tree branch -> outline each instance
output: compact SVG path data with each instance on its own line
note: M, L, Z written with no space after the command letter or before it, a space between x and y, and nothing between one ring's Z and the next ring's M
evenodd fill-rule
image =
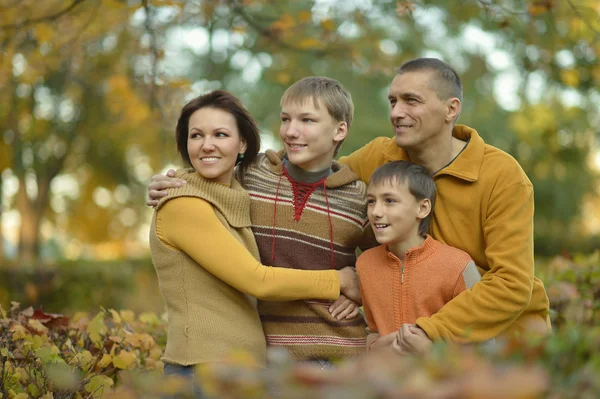
M244 11L243 7L238 4L236 0L232 0L230 3L231 10L237 15L241 17L248 25L262 36L281 47L290 50L297 52L311 54L318 56L321 56L334 53L344 53L349 51L349 49L345 47L330 47L323 49L311 49L295 46L290 43L283 40L270 30L263 27L251 16Z
M18 29L27 26L43 22L49 22L54 21L65 15L70 12L75 8L86 0L72 0L71 4L63 9L53 14L48 15L41 17L33 18L24 20L18 23L0 26L0 30Z
M581 19L588 28L597 35L600 36L600 31L599 31L591 25L591 24L588 20L584 18L583 14L577 8L573 3L572 0L565 0L567 1L567 3L579 19Z

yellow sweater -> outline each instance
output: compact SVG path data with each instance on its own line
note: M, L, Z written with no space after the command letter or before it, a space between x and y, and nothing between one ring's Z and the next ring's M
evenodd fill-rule
M264 365L266 345L256 307L256 300L248 295L265 300L294 300L311 298L333 300L339 296L339 278L336 271L302 271L264 266L257 261L258 252L250 226L249 207L249 196L235 179L230 187L204 179L196 173L182 171L176 176L189 182L180 188L169 190L169 195L161 200L155 211L150 232L150 246L162 296L166 303L169 318L167 343L163 361L184 365L223 360L231 351L242 350L253 356L260 365Z
M467 337L471 341L484 341L499 335L528 330L546 330L550 328L548 314L549 302L542 282L534 276L533 237L533 223L534 205L532 184L516 160L503 151L484 143L475 130L463 125L455 125L453 136L465 141L470 138L468 145L454 161L434 175L438 194L431 223L430 233L432 237L450 246L464 250L472 257L482 274L482 281L452 300L433 316L418 318L417 323L433 339L448 339L460 341ZM387 162L398 160L409 160L406 152L396 145L394 138L379 137L340 161L348 165L366 183L375 169Z

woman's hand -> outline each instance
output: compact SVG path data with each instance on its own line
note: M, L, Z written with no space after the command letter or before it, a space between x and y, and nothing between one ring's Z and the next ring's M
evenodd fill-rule
M165 175L156 175L152 176L151 182L148 187L148 199L146 203L147 206L154 207L158 205L159 200L163 197L167 195L166 189L180 187L184 184L186 184L186 180L174 178L176 172L172 169L169 169Z
M344 294L347 298L356 302L361 305L362 303L360 292L360 287L358 277L354 268L352 267L345 267L337 271L340 279L340 294Z
M332 316L338 320L347 319L352 319L356 317L359 313L360 308L360 304L357 303L349 299L342 294L329 308L329 311Z

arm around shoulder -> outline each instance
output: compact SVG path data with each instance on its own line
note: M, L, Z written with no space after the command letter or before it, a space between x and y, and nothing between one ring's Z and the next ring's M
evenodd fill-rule
M340 280L335 270L323 271L305 271L265 266L258 262L244 246L223 225L216 216L210 203L198 198L188 197L182 197L168 201L157 213L157 233L163 242L184 252L210 273L240 291L264 300L336 299L340 292Z
M504 331L517 319L530 303L533 287L533 190L530 184L524 182L511 185L495 194L487 207L486 220L483 229L483 237L486 244L485 252L490 270L482 276L481 281L446 304L439 312L428 318L419 318L416 323L433 339L447 339L455 341L470 342L484 341L496 336Z

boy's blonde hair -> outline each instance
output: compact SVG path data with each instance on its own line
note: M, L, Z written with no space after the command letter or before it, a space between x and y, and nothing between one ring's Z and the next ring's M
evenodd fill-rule
M301 79L289 87L282 96L280 103L281 107L285 104L302 104L312 98L315 108L319 109L319 99L325 106L330 116L339 122L345 121L349 132L354 114L354 106L350 92L338 81L331 78L320 76L314 76ZM338 143L333 156L336 156L343 142L343 140Z

